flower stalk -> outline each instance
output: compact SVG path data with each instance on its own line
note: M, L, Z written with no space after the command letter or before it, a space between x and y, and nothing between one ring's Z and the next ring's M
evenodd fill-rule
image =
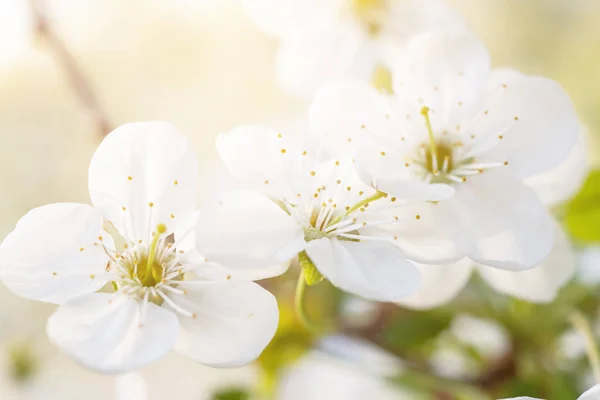
M588 358L596 383L600 383L600 357L599 355L595 337L589 322L583 314L578 311L574 311L570 318L570 320L574 328L585 338L586 344L586 350Z

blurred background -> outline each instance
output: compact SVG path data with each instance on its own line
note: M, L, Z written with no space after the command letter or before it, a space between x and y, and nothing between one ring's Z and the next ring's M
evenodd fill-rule
M191 138L200 157L203 181L199 194L201 202L210 202L229 182L212 146L216 135L241 124L277 121L304 116L309 102L283 93L273 76L276 41L257 30L235 0L48 0L36 3L25 0L0 0L0 239L6 237L20 217L33 207L55 202L88 202L87 169L91 156L104 135L118 125L129 121L168 120ZM447 306L427 312L408 311L393 305L379 305L345 296L324 283L310 292L309 308L316 318L338 318L342 334L363 340L353 343L342 337L318 338L303 329L293 315L292 301L296 270L263 284L280 299L281 321L278 335L257 363L243 368L228 370L209 369L175 354L142 370L148 399L261 399L278 392L283 399L349 399L328 385L361 380L369 399L486 399L531 393L551 399L574 399L592 384L582 339L570 329L566 313L575 306L598 322L600 267L600 221L600 180L593 171L577 198L561 209L577 247L580 272L551 305L534 305L495 294L475 276L466 291ZM544 75L560 82L572 97L587 133L587 150L592 169L600 163L600 0L448 0L465 18L490 49L494 66L511 66L526 73ZM105 376L83 369L47 342L44 320L54 307L18 298L0 286L0 399L113 399L120 393L121 378ZM278 389L285 382L294 388L294 379L319 389L309 396ZM416 387L419 396L403 392ZM380 375L393 375L393 379L381 380Z

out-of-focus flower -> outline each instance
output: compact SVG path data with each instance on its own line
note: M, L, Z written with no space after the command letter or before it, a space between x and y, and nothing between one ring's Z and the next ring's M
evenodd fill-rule
M243 127L219 136L216 147L232 173L245 181L251 188L258 188L266 197L245 192L229 195L219 212L202 213L198 225L214 227L198 240L199 249L209 258L228 265L243 262L248 263L247 254L259 264L282 263L299 253L299 262L314 265L319 273L341 289L369 299L384 301L401 298L415 290L419 282L414 266L407 260L444 260L428 247L421 248L419 240L411 241L415 229L427 236L427 229L433 225L429 215L422 214L423 203L412 203L399 197L389 196L365 185L356 177L352 161L347 158L334 159L326 156L320 148L311 146L310 138L298 137L259 127ZM231 242L237 244L232 250Z
M477 375L478 369L476 361L468 357L467 354L459 349L451 347L440 347L442 348L435 349L431 355L430 362L434 371L441 376L449 378L460 379L471 378Z
M411 399L410 394L387 383L385 378L399 373L400 369L398 362L381 350L371 345L341 337L327 338L321 350L313 351L303 358L295 365L288 369L280 382L277 399L282 400L351 400L356 399L393 400ZM387 366L383 371L381 366Z
M370 325L377 318L377 303L355 296L347 296L342 300L340 314L346 324L353 327L365 327Z
M510 348L509 338L505 329L494 321L478 318L465 314L460 314L452 320L450 328L441 334L436 341L430 360L433 369L442 376L460 379L476 376L481 373L481 366L493 364L506 355Z
M585 247L578 252L578 258L579 268L577 272L577 279L582 283L588 285L596 285L600 283L600 246L594 245L590 245Z
M62 305L48 320L47 331L50 339L81 364L100 371L113 373L136 369L163 356L173 348L202 363L215 366L235 366L247 363L257 357L273 336L277 327L278 313L274 297L255 283L232 280L227 268L189 258L181 243L187 232L196 228L189 223L194 213L197 171L197 159L186 138L165 123L126 124L107 136L94 155L89 169L89 189L94 207L85 204L69 203L52 204L32 210L20 220L15 229L0 246L1 259L0 276L7 287L19 296ZM115 293L97 292L109 282ZM116 233L111 237L103 228L103 223Z
M600 385L596 385L582 394L577 400L596 400L600 399ZM528 397L524 396L524 397L509 398L505 399L500 399L503 400L543 400L543 399Z
M460 314L453 319L450 329L451 334L462 343L466 344L474 348L483 356L489 358L498 358L505 354L509 349L509 338L505 329L500 325L494 321L478 318L464 314Z
M439 243L455 245L457 252L481 264L500 269L516 271L533 268L547 257L553 246L553 222L545 208L532 189L523 183L523 179L551 170L565 160L576 142L579 124L569 97L557 83L541 77L528 77L511 70L490 70L488 52L475 37L459 34L424 34L411 40L407 47L406 56L394 74L394 94L389 107L383 107L380 93L364 85L344 83L329 86L321 91L311 109L311 129L325 138L331 151L356 153L357 167L364 182L393 196L412 195L419 191L426 193L431 184L455 192L450 198L430 206L437 219L441 233Z
M411 35L432 31L465 30L465 25L461 17L441 0L337 0L325 2L318 0L242 0L245 6L260 28L282 40L276 62L276 74L283 87L293 93L309 96L325 82L332 79L351 78L370 81L377 66L389 67L401 54L403 47Z

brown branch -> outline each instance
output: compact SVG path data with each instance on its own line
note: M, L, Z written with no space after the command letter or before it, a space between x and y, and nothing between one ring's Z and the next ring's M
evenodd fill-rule
M112 125L109 121L107 114L96 97L91 87L77 63L75 58L68 49L63 42L52 29L51 25L41 9L39 0L31 0L31 5L34 21L35 31L37 35L45 40L63 68L73 90L93 120L100 134L104 136L112 130Z

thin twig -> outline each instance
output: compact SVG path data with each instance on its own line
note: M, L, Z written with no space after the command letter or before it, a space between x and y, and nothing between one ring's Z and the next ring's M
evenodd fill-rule
M94 93L91 87L77 63L75 58L68 49L60 38L56 35L41 8L39 0L30 0L36 34L45 40L63 68L68 79L73 89L87 111L92 118L100 134L104 136L112 130L112 126L106 113Z

